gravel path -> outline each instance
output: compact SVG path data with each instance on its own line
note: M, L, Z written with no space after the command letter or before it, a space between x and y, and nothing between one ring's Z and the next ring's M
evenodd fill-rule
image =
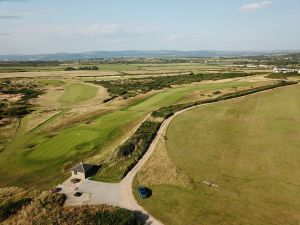
M187 109L182 110L176 113L163 122L155 138L149 148L145 154L127 175L123 179L120 183L121 197L121 203L122 207L133 210L142 212L144 215L148 216L148 219L146 220L146 224L156 224L161 225L162 223L153 217L144 209L137 203L133 195L132 190L132 184L135 177L139 170L142 168L156 148L157 145L161 136L165 136L168 127L174 118L178 115L184 112L191 110L195 108L200 107L200 104L199 106L195 106Z

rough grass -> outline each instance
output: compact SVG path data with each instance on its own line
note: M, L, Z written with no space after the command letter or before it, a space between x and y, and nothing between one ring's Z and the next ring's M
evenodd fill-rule
M176 166L169 155L166 147L165 138L160 136L160 139L155 150L148 161L146 162L145 166L141 169L136 178L137 184L141 186L148 185L153 186L151 185L165 184L172 185L180 187L184 187L191 188L193 185L191 179L187 176L178 168Z
M64 84L64 81L60 80L44 79L40 79L39 82L40 84L48 86L47 85L57 86L60 86Z
M112 225L110 224L119 225L137 225L142 224L139 219L136 213L130 210L103 205L93 206L69 207L62 207L65 200L65 195L59 194L52 194L48 192L44 192L32 200L31 204L27 205L23 204L23 208L20 207L21 203L26 203L26 199L22 199L17 202L11 202L1 207L5 207L6 211L1 211L1 216L3 215L2 219L6 219L0 224L11 225L11 224L20 225L27 225L38 224L40 225L57 224L67 225L72 224L88 224L92 225L95 224Z
M170 156L176 166L192 179L195 186L191 189L163 183L148 183L153 192L152 198L141 201L142 205L156 217L166 224L296 224L300 223L300 195L298 189L300 182L300 146L299 142L300 136L300 106L299 102L300 86L295 85L253 95L201 107L181 114L171 124L167 133L167 145ZM202 181L209 181L221 185L221 188L212 188L203 184ZM144 171L153 170L150 166ZM151 161L148 165L154 164ZM143 172L146 177L147 172Z

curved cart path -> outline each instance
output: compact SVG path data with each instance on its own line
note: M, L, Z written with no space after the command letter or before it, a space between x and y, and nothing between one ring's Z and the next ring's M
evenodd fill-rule
M205 105L197 105L199 106L194 106L180 111L175 113L175 114L164 121L161 126L155 138L151 144L148 150L145 154L133 168L123 179L120 183L119 185L120 185L121 202L122 207L133 210L142 212L144 215L148 216L148 219L146 220L146 224L162 224L162 223L154 218L143 208L137 203L133 195L132 190L132 184L134 179L138 172L144 165L148 160L156 148L157 145L161 137L164 137L169 126L173 119L178 115L185 112Z
M132 184L134 179L138 172L144 165L150 157L157 145L161 137L164 137L166 133L168 127L171 122L177 115L189 110L199 107L204 105L199 105L178 112L164 121L161 126L155 138L151 144L148 150L135 166L132 169L122 180L120 183L110 183L100 182L88 180L83 180L79 183L75 185L70 183L71 177L62 184L57 186L62 188L62 193L67 194L67 199L64 206L92 205L105 204L125 208L131 210L136 211L141 218L146 224L157 225L162 225L162 223L153 217L141 206L137 202L134 197L132 188ZM84 193L81 197L77 198L72 195L77 191Z

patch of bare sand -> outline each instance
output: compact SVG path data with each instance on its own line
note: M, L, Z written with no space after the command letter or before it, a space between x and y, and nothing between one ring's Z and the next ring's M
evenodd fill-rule
M0 101L4 101L6 100L10 102L15 102L19 100L20 100L23 95L21 94L6 94L0 93Z

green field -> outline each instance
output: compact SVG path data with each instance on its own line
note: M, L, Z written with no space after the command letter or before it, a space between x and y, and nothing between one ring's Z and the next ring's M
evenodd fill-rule
M296 225L300 223L300 132L300 100L300 86L296 85L245 97L204 106L184 113L176 117L168 127L166 142L169 156L179 170L192 180L189 187L166 184L142 183L152 188L153 194L151 198L139 202L153 215L166 224L245 224L249 225L264 224L287 224ZM145 170L138 178L149 175L146 171L154 171L160 168L154 168L146 166ZM212 188L202 183L208 181L220 185L220 188Z
M62 103L68 105L83 101L90 99L96 96L97 92L97 87L89 85L77 83L73 83L75 84L70 84L67 86L67 90L60 100Z
M1 169L0 172L0 186L17 186L45 188L63 181L67 174L63 171L63 167L72 165L76 162L84 160L86 156L93 154L101 154L101 149L107 144L123 136L127 128L141 120L150 112L160 107L170 105L175 103L187 94L197 90L213 90L233 87L254 85L253 83L241 82L231 82L219 84L205 84L197 86L183 87L170 89L154 95L125 108L99 117L88 123L82 123L70 128L64 129L53 135L41 133L40 129L36 129L26 134L17 136L14 141L7 146L0 156ZM73 103L79 99L82 100L82 97L78 98L77 97L71 98L70 93L70 88L63 98L68 99L67 103ZM79 85L71 85L74 89L76 91ZM89 85L81 86L80 84L79 88L86 87L94 87Z

